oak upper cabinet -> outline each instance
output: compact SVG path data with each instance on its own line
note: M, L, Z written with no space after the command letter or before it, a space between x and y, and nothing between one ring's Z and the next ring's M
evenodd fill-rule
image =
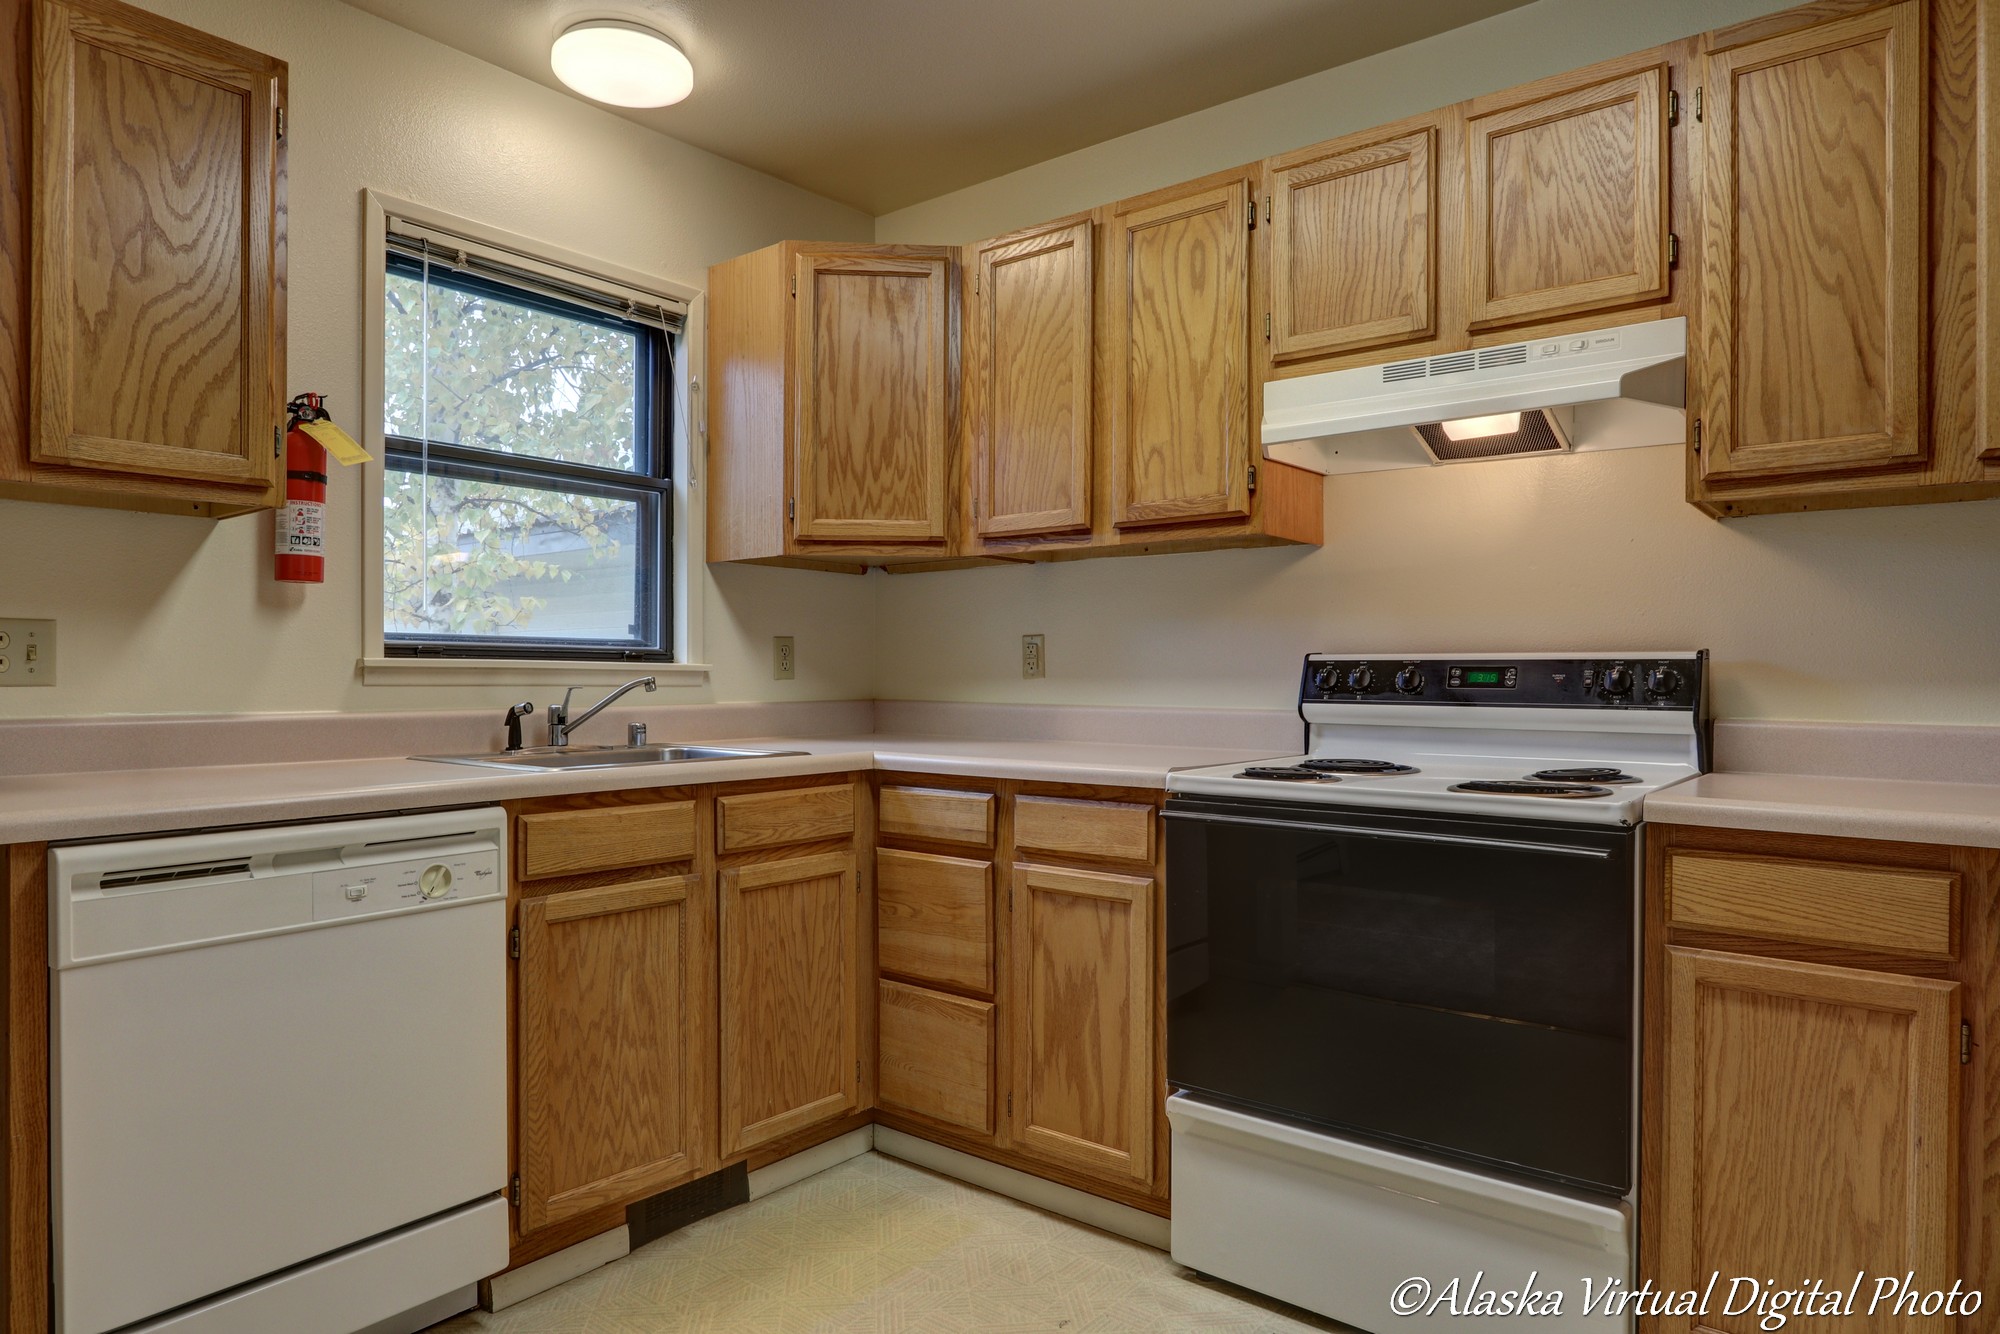
M284 64L112 0L32 0L30 115L24 124L17 104L4 109L10 209L26 198L26 245L10 234L5 263L29 313L23 336L18 306L0 313L11 326L0 347L26 363L29 408L23 447L9 443L0 459L0 484L9 495L222 516L276 504L275 456L284 403ZM20 25L10 23L0 49L21 40ZM8 62L10 69L6 99L21 95Z
M965 303L965 402L969 467L969 523L977 547L1089 530L1092 520L1094 297L1093 225L1085 216L1003 236L968 249L965 267L971 288Z
M1699 1289L1716 1269L1725 1275L1902 1275L1913 1270L1921 1290L1949 1289L1958 1271L1953 1250L1957 1196L1954 1134L1959 1064L1959 987L1936 979L1675 947L1667 949L1665 1113L1660 1126L1659 1268L1649 1274L1665 1290ZM1873 1331L1951 1329L1955 1321L1884 1313L1862 1322ZM1652 1326L1659 1333L1737 1328L1734 1323L1711 1326L1695 1317L1660 1318Z
M721 956L721 1087L722 1153L728 1159L861 1108L860 962L857 865L852 850L801 855L724 867L719 873Z
M714 1006L712 891L700 876L681 874L526 897L520 902L517 1047L520 1229L524 1235L599 1208L646 1197L714 1168L714 1079L710 1038Z
M1122 529L1242 518L1251 513L1250 470L1255 460L1249 341L1251 196L1248 173L1231 173L1110 206L1104 213L1106 256L1101 336L1112 526Z
M1612 75L1603 66L1471 103L1466 120L1468 315L1472 330L1520 325L1664 298L1669 291L1669 65L1664 56Z
M1438 265L1441 223L1439 181L1441 138L1457 125L1448 112L1341 139L1267 161L1265 187L1269 227L1270 358L1278 363L1422 341L1437 333L1440 288Z
M956 384L953 252L943 247L840 245L787 242L712 268L707 318L707 435L710 478L709 559L846 565L940 558L949 550Z
M1925 422L1926 241L1928 61L1925 0L1906 1L1739 43L1724 34L1705 60L1706 162L1703 178L1702 343L1691 384L1702 425L1698 468L1703 481L1777 480L1870 470L1922 468L1932 444Z

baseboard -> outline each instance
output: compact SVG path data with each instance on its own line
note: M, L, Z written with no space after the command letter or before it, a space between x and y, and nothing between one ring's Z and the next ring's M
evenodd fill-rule
M1170 1245L1170 1220L883 1126L873 1126L875 1151L940 1173L1073 1220L1165 1251Z
M488 1311L499 1311L560 1285L628 1254L630 1249L628 1228L622 1225L517 1268L495 1276L481 1285L481 1305Z
M753 1201L867 1152L874 1146L877 1127L871 1124L813 1146L749 1173L749 1198Z

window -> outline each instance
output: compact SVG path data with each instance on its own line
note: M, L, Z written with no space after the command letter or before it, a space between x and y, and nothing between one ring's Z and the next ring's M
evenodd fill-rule
M672 660L673 366L680 311L498 249L471 250L459 240L391 218L388 227L384 287L382 628L388 656Z

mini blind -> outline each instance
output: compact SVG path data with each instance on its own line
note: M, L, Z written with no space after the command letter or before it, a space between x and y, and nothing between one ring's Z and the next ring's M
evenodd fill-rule
M558 264L486 241L460 236L440 227L391 216L387 221L386 245L389 251L501 283L676 334L685 326L687 305L679 298L638 288L595 273Z

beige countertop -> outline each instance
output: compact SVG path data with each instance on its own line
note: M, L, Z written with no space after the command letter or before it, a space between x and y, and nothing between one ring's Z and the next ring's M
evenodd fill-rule
M1827 836L2000 848L2000 785L1987 784L1755 773L1711 773L1666 789L1645 799L1644 818L1653 822Z
M1260 758L1240 750L1064 741L977 740L937 737L865 735L828 738L763 737L715 743L756 749L805 751L803 755L552 773L490 769L397 758L380 758L0 776L0 844L81 839L484 803L559 794L687 785L872 769L1126 787L1163 788L1168 770Z

